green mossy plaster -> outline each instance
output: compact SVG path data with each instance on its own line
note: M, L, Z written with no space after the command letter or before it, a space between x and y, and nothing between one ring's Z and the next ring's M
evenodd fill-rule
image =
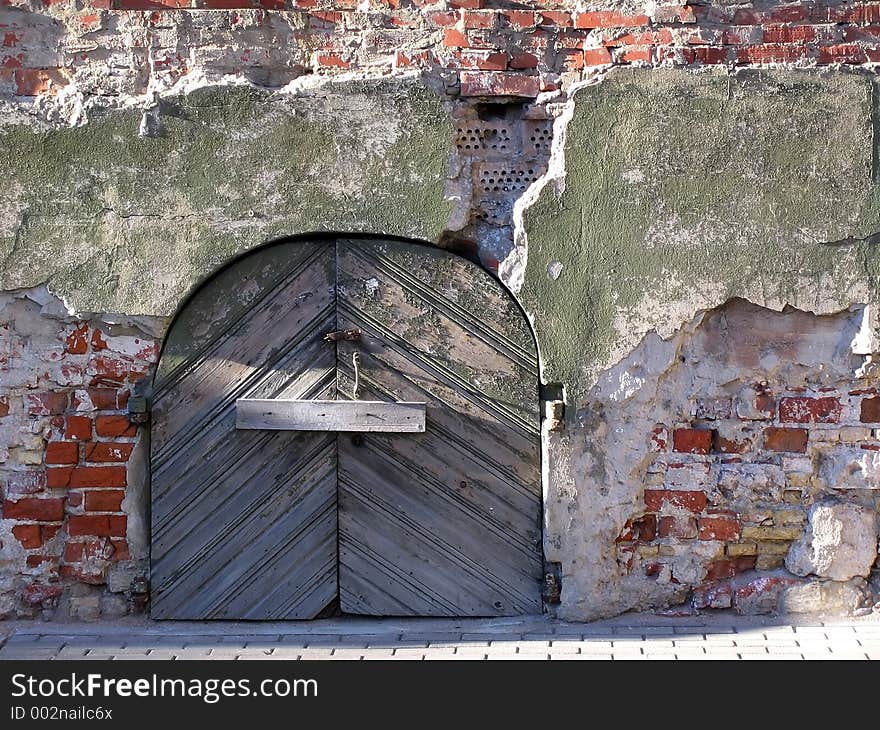
M583 395L599 373L651 329L668 332L701 309L741 296L777 309L787 304L814 311L834 311L877 291L879 247L866 243L830 246L825 243L880 232L880 203L874 181L873 86L868 77L842 72L752 72L735 75L646 70L613 73L600 84L577 90L565 148L565 190L560 196L548 185L525 215L529 257L520 298L535 315L547 380L565 380L574 394ZM554 261L562 264L561 275L553 281L546 270Z
M442 198L453 126L436 95L417 82L396 81L338 83L296 95L270 94L248 87L209 87L161 102L161 136L139 137L140 111L109 111L95 115L86 126L36 132L24 125L0 126L0 167L4 172L4 198L0 204L0 290L46 283L79 310L171 314L185 293L207 274L235 255L277 237L316 231L370 232L435 240L445 227L452 206Z

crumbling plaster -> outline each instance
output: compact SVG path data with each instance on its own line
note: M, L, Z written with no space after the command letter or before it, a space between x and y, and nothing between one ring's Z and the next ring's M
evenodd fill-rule
M873 243L856 240L880 230L880 209L874 177L873 82L868 76L843 72L761 71L692 73L625 70L574 90L569 111L556 124L567 124L564 135L556 134L551 169L534 204L524 211L517 239L520 271L508 274L535 326L541 346L543 379L564 383L568 396L565 432L545 434L545 550L547 559L562 562L563 586L560 616L579 619L611 615L661 600L675 600L675 588L625 576L609 547L640 501L646 454L646 435L670 405L654 392L666 369L672 365L683 333L707 311L737 296L776 311L788 305L817 314L840 312L854 303L874 301L879 260ZM697 393L697 382L684 382L675 397L681 404ZM759 367L749 367L740 376L760 378Z
M670 585L647 589L644 580L625 575L608 550L642 494L643 429L651 419L659 380L705 312L737 296L778 311L789 305L815 313L830 313L873 300L878 264L871 242L829 243L880 231L880 210L874 181L873 82L867 76L839 71L750 71L740 73L624 70L575 90L558 124L552 169L517 208L517 249L499 269L532 320L541 350L544 382L563 382L567 391L566 431L545 434L545 553L563 564L562 617L586 620L677 598ZM199 281L233 256L276 237L323 230L379 233L440 241L444 231L461 226L461 204L449 196L450 159L455 166L449 111L428 87L413 76L382 81L350 80L270 92L243 85L208 86L163 97L145 119L141 109L90 110L88 122L76 127L49 126L16 116L0 128L0 168L10 171L0 209L0 290L46 284L73 309L168 316ZM625 409L641 402L638 418Z
M296 86L273 93L243 84L197 87L189 93L164 96L146 114L135 108L100 111L92 107L88 123L73 127L52 125L38 130L20 120L0 126L0 167L7 173L0 216L0 289L28 288L45 282L75 310L171 315L192 286L233 256L277 237L317 231L368 232L434 240L445 229L454 205L444 198L453 126L438 97L416 78L371 81L355 80Z

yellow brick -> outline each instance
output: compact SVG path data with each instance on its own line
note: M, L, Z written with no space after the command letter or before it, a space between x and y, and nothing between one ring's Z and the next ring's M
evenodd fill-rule
M676 552L673 546L667 545L660 545L658 548L658 555L666 557L675 556Z
M646 475L645 482L646 486L655 486L660 485L664 483L665 479L664 475L659 473L651 473Z
M760 570L769 570L778 568L784 565L784 556L759 555L756 561L756 568Z
M771 541L762 541L757 544L758 553L764 555L786 555L791 544L787 542Z
M783 501L788 504L800 504L802 501L802 492L799 490L785 490L783 496Z
M637 551L640 557L654 557L659 555L659 547L655 545L641 545L637 547Z
M793 540L799 537L802 531L801 527L794 527L788 526L784 527L778 526L769 526L765 527L744 527L742 531L742 537L746 540L755 540L759 541L768 540Z
M740 542L738 543L731 543L726 546L726 551L728 556L733 557L757 555L757 545L753 542Z
M794 488L802 488L809 485L812 477L812 473L803 473L798 472L786 474L787 485Z
M805 513L801 510L780 510L774 512L774 524L779 525L800 525L804 523L806 519Z

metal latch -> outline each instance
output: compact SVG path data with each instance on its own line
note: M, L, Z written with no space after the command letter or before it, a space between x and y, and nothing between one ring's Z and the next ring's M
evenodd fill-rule
M361 331L358 327L353 329L332 331L325 334L322 340L333 342L344 340L359 340L361 336Z

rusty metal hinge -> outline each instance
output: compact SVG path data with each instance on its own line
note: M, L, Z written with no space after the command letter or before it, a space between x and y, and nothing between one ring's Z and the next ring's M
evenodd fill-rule
M146 397L133 395L129 397L127 407L127 414L129 422L133 424L140 425L148 423L150 419L150 415Z
M548 383L540 385L540 394L543 410L543 418L547 423L547 429L550 431L563 431L565 426L565 386L561 383Z
M323 338L324 341L329 341L334 342L342 340L359 340L361 336L361 331L358 327L353 329L332 331L325 334Z
M544 578L542 588L542 597L545 604L559 604L561 599L562 581L560 562L547 562L545 565Z

